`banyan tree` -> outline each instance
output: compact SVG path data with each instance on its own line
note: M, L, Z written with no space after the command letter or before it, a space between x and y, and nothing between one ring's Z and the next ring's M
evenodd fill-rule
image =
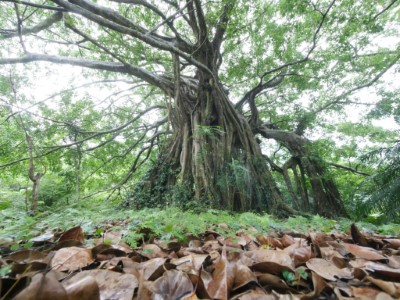
M135 194L146 195L160 204L169 190L182 188L191 201L203 201L214 207L239 211L260 210L288 213L299 211L313 211L325 215L346 215L339 190L329 171L329 166L313 149L312 129L332 111L342 111L350 104L355 105L357 92L374 85L397 64L399 57L397 45L372 41L379 36L381 42L395 34L397 1L278 0L274 1L220 0L216 1L194 0L49 0L39 1L1 0L0 27L1 65L30 64L46 62L76 66L96 70L105 76L121 76L133 78L147 88L147 98L159 99L157 104L132 114L132 119L148 118L148 111L159 111L159 118L153 124L154 135L144 134L132 152L136 158L121 183L128 181L151 151L158 151L157 160L136 187L131 200L135 203ZM85 144L91 137L121 132L125 126L119 126L78 139L83 155L92 145ZM275 141L275 148L284 149L286 160L274 160L270 141Z

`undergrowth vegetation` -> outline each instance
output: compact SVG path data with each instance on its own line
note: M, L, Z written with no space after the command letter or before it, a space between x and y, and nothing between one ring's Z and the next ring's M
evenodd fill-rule
M352 221L348 219L331 220L317 215L297 216L282 220L267 214L251 212L241 213L231 213L226 211L210 209L200 212L192 209L184 210L174 207L163 209L117 209L116 203L107 202L100 198L70 204L69 206L61 205L49 207L42 206L42 212L35 216L29 216L25 210L24 197L14 197L12 202L0 208L0 241L21 241L20 247L30 247L29 240L33 237L47 233L59 232L78 225L82 227L88 236L95 238L108 231L118 231L122 233L124 241L133 247L140 245L142 240L148 240L150 236L167 242L177 240L184 243L191 236L197 236L211 229L225 236L234 236L239 231L247 231L263 233L280 232L287 230L305 233L312 231L325 232L340 232L348 230ZM400 235L400 224L376 225L365 222L357 222L358 226L364 230L393 235Z

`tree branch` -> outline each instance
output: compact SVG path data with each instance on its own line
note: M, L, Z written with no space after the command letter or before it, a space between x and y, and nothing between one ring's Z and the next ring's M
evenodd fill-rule
M359 174L365 176L370 176L370 174L360 171L357 170L350 167L344 166L339 164L333 163L327 163L330 165L334 167L349 171L353 173Z
M389 64L380 72L368 82L364 84L359 85L348 91L343 93L324 105L318 109L313 111L312 114L316 114L328 108L333 105L340 103L341 100L354 93L355 92L364 88L372 86L375 83L392 67L400 60L400 54L398 55L397 55L395 59Z
M54 2L74 13L81 15L98 24L121 33L129 35L140 40L149 45L158 49L174 53L180 56L195 66L211 74L212 73L207 66L194 59L191 55L176 47L174 45L170 39L163 39L153 34L148 36L148 31L136 25L129 20L123 17L113 10L102 6L91 3L85 0L71 0L71 2L64 0L51 0Z
M226 31L229 19L229 15L233 9L235 5L235 1L232 1L228 2L224 7L224 9L221 16L220 17L217 25L216 30L212 43L213 48L214 52L214 56L218 56L223 39L224 36Z
M2 0L0 1L14 3L37 8L54 11L62 12L66 12L66 10L62 8L53 6L43 5L30 2L26 1L14 0Z
M391 8L398 0L393 0L390 4L381 11L374 16L373 19L374 21L381 15Z
M72 58L42 54L27 53L24 56L16 58L0 58L0 65L13 64L24 63L28 63L38 61L45 61L60 64L65 64L87 68L93 69L113 72L132 75L141 79L164 90L167 87L171 85L171 82L165 78L160 77L153 74L139 67L131 65L125 65L121 63L113 62L106 62L91 60Z
M196 16L194 12L195 10L193 4L193 0L186 0L188 11L189 18L188 22L193 31L196 36L197 39L199 39L199 32L200 32L197 21Z
M20 34L22 35L26 35L34 33L37 33L50 27L54 24L58 22L62 19L62 13L60 12L56 12L38 24L30 28L21 28ZM5 30L7 31L0 32L1 37L0 40L5 39L11 38L19 36L19 30L14 31L10 30Z
M262 91L266 88L269 88L269 84L276 86L282 82L284 74L279 75L269 80L265 83L263 83L265 77L271 74L282 70L290 66L300 64L308 61L310 56L315 49L317 45L317 38L320 31L330 10L331 10L336 0L333 0L328 7L325 13L321 13L322 17L313 35L312 45L305 57L299 60L287 63L275 68L265 72L260 78L258 85L253 88L245 94L245 95L239 102L235 107L239 108L247 101L254 101L254 98ZM276 84L272 83L276 78Z
M205 43L204 42L208 37L208 30L207 25L203 11L200 0L194 0L194 2L196 9L195 8L196 13L199 31L199 43L201 44Z

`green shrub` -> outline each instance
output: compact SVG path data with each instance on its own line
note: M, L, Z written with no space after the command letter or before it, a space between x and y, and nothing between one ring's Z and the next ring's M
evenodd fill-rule
M11 208L12 206L12 202L10 200L6 199L1 199L0 197L0 210L5 210L3 209Z
M50 174L46 174L42 179L40 183L39 197L39 201L43 202L47 206L51 206L57 202L65 199L70 196L69 192L62 177L56 175Z

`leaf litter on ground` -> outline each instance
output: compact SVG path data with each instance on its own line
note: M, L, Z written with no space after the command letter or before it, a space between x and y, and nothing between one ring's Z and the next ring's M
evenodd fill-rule
M140 234L132 235L130 239L136 238L136 248L126 244L122 230L128 224L115 222L105 230L98 231L99 236L85 235L81 226L76 226L62 233L51 234L47 233L31 239L32 247L11 252L12 243L1 246L0 271L0 299L158 299L235 299L239 300L256 299L400 299L400 237L363 232L353 223L349 229L349 233L336 233L312 232L301 234L295 231L272 231L268 234L253 227L232 231L228 224L220 223L196 235L187 235L187 239L173 239L168 241L159 238L162 233L143 226Z

